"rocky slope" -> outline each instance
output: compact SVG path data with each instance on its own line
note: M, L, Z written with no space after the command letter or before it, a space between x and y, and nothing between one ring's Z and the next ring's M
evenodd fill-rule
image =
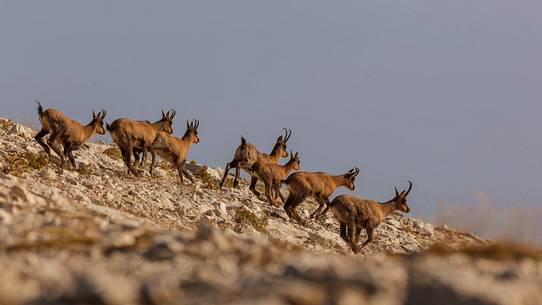
M353 304L539 304L542 288L542 267L540 251L503 246L467 233L462 233L396 214L378 228L375 241L357 255L353 255L338 234L338 226L329 214L325 219L304 227L290 221L283 211L257 199L245 188L219 190L216 183L222 171L191 163L190 168L196 178L196 184L180 186L175 172L166 163L161 163L154 178L147 175L136 178L128 175L116 149L110 145L89 143L76 152L79 170L66 170L60 175L56 160L49 164L32 137L36 131L0 118L0 165L3 171L0 177L0 304ZM305 217L316 205L304 204Z

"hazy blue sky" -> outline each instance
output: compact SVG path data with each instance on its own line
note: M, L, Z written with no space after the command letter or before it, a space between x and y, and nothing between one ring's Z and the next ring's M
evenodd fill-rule
M471 202L475 191L485 192L495 203L521 201L532 206L542 202L542 183L542 2L538 0L511 0L287 1L27 1L0 1L0 115L24 119L35 118L34 100L39 98L46 107L55 107L87 123L91 109L106 108L108 122L120 116L153 120L159 118L160 109L176 108L175 134L183 134L186 118L200 118L202 141L191 150L189 157L214 165L223 166L232 156L241 134L264 150L269 150L284 126L293 129L291 148L301 153L303 169L339 173L356 166L361 168L357 193L383 200L391 196L394 184L404 187L408 178L413 180L412 208L419 216L439 202Z

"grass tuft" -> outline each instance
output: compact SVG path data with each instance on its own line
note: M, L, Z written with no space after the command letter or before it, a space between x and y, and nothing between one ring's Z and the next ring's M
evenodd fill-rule
M103 151L103 154L110 156L111 158L121 160L122 158L122 157L121 153L119 149L115 147L110 147L112 148L108 148Z
M251 225L255 229L260 232L265 233L267 232L268 220L266 216L261 217L257 217L255 214L243 207L236 208L234 219L236 223L246 223Z
M219 185L217 181L207 172L207 166L203 166L195 175L196 177L203 181L203 187L207 189L219 189Z
M20 176L25 174L32 170L39 170L43 168L48 165L49 161L48 155L44 151L37 154L30 152L26 152L22 155L16 156L8 156L6 159L6 164L3 170L4 174L11 174L16 176Z

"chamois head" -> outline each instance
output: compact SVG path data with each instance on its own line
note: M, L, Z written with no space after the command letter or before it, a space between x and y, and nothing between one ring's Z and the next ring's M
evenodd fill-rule
M290 159L288 163L293 163L292 171L293 170L299 170L300 168L300 159L297 151L295 154L291 151L290 154Z
M279 155L281 158L285 158L289 156L287 150L287 143L292 133L290 129L282 128L285 132L284 138L282 135L277 138L275 146L274 146L272 154L274 153Z
M90 124L93 125L97 133L101 135L104 135L106 132L104 125L103 119L105 118L106 112L106 111L102 109L97 115L96 115L94 111L92 113L92 120Z
M356 177L359 173L360 172L359 168L355 167L343 175L344 179L344 184L350 191L354 191L355 189L355 181Z
M408 190L403 190L402 192L398 192L397 188L395 186L395 198L390 201L396 201L396 209L402 212L407 213L411 210L407 203L407 197L412 188L412 183L413 182L409 181L409 186Z
M196 144L194 143L199 143L200 140L198 136L198 132L197 130L199 126L199 120L194 120L191 122L187 121L187 129L183 138L189 138L190 142L191 143Z
M161 123L161 128L160 130L165 132L169 134L172 134L173 131L172 126L172 121L176 114L176 111L174 110L168 111L166 114L162 109L162 117L159 123Z

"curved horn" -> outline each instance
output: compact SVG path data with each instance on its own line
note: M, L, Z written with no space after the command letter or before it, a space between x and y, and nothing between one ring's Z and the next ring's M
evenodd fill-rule
M285 135L284 136L280 136L283 138L283 142L286 142L287 141L288 131L286 128L281 128L285 131Z
M102 112L101 117L101 119L104 119L106 115L106 111L103 109L101 109L101 114Z
M358 175L360 171L360 169L356 167L354 167L353 177L354 175L354 177Z
M198 128L200 124L199 120L195 120L195 124L194 128L197 129L198 129Z
M187 119L186 126L187 124L187 129L191 128L190 127L190 124L188 120Z
M290 139L292 133L291 129L282 128L285 130L286 134L284 140L285 143L289 141L288 140Z
M161 111L162 115L162 118L165 118L166 116L163 110Z
M170 111L167 111L165 117L165 118L169 120L170 118Z
M399 193L396 187L394 185L395 191L395 196L398 197L399 195Z
M405 197L409 195L407 194L409 194L411 190L413 185L411 181L409 179L408 183L409 181L409 187L408 189L404 195Z
M171 117L170 115L170 120L171 120L175 117L176 113L176 110L172 110Z

